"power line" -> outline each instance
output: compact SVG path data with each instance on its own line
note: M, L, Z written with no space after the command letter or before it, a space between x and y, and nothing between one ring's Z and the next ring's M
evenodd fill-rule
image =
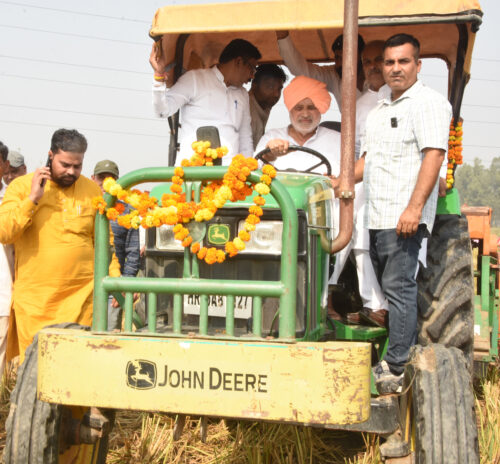
M45 60L36 58L20 57L13 56L0 54L0 58L19 60L33 62L62 65L70 66L74 67L95 69L108 71L119 72L131 73L143 75L151 75L151 73L141 71L137 71L124 69L112 68L92 65L71 63L51 60Z
M165 135L149 134L132 132L118 131L104 129L86 128L79 128L78 131L90 131L108 133L123 135L138 136L152 137L165 138L170 137ZM21 121L14 121L0 120L0 123L14 124L18 124L32 126L38 126L54 128L55 127L60 127L64 126L52 124L53 125L40 123Z
M144 93L150 93L150 90L146 90L129 88L118 87L99 84L81 83L73 81L62 80L58 80L45 78L36 77L31 77L14 74L8 73L1 73L0 76L10 77L22 79L42 81L46 82L55 83L61 83L75 85L94 87L101 88L117 90L121 90L137 92Z
M17 6L26 7L45 10L85 16L98 17L106 19L110 19L114 20L135 22L145 24L151 24L150 21L136 19L123 17L118 17L107 15L77 11L68 10L41 6L15 2L0 0L0 3L12 5Z
M46 30L42 29L32 28L2 24L0 24L0 27L8 28L27 31L33 32L46 33L65 36L75 37L96 40L107 41L116 43L120 43L144 46L152 45L149 43L135 42L116 39L112 39L103 37L91 36L81 34L62 32Z
M159 118L136 117L132 116L119 115L103 113L85 112L81 111L71 110L58 109L46 107L39 107L23 105L16 105L12 104L0 103L0 106L15 108L34 110L49 111L87 115L94 116L107 117L125 119L139 120L150 121L161 121L161 119Z

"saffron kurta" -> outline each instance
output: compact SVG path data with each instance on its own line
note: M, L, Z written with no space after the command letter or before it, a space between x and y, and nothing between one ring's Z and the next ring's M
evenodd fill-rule
M82 176L70 187L62 188L52 181L47 181L44 194L36 206L29 198L33 173L15 179L9 186L0 208L0 242L15 244L15 278L13 296L13 311L15 318L9 329L8 354L12 358L18 351L23 361L24 352L37 332L47 325L65 322L74 322L90 326L92 318L93 275L94 271L94 224L96 211L92 208L92 198L102 194L94 182ZM115 257L111 267L113 275L119 275L119 266Z

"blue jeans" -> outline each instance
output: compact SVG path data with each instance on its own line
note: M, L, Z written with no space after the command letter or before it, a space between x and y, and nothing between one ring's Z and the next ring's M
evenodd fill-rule
M396 233L396 229L369 230L370 238L370 255L378 281L389 304L389 343L385 359L394 374L401 374L408 359L409 351L416 341L417 331L417 285L415 277L418 264L418 255L422 240L426 232L426 226L422 223L414 236L407 238L400 237Z

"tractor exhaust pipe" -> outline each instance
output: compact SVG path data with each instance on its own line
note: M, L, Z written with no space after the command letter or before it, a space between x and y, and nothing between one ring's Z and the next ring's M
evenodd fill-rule
M343 58L342 63L342 77L341 92L342 96L341 109L342 118L341 133L341 147L340 178L339 191L340 214L339 235L332 241L330 253L333 254L344 248L349 242L352 236L353 228L354 195L354 159L356 90L357 78L358 48L357 44L358 32L358 0L344 0Z

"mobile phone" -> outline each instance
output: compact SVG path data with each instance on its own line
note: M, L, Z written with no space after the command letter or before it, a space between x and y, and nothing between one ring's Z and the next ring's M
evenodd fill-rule
M50 156L48 156L47 161L45 166L51 168L52 162ZM47 179L42 179L41 183L40 181L40 186L43 187L45 186L46 180Z

